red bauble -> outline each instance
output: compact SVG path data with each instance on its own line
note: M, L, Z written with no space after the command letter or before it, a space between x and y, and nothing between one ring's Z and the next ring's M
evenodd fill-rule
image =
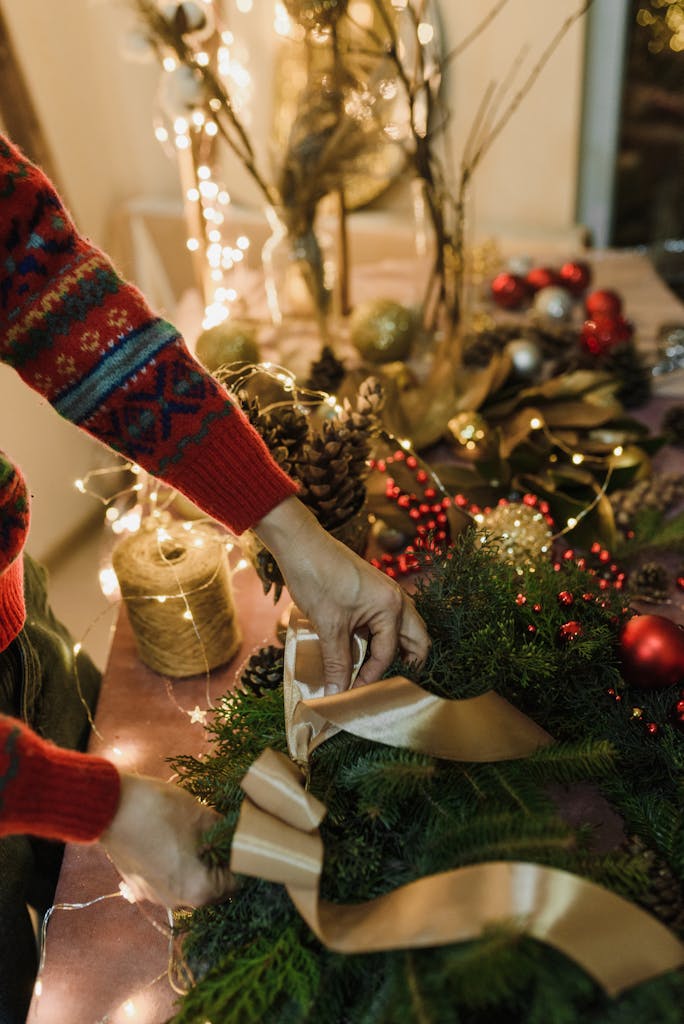
M547 267L536 267L529 271L525 278L527 285L535 292L547 287L556 286L562 283L559 275L554 269Z
M574 602L574 596L570 591L564 590L558 593L557 598L559 602L563 606L571 606Z
M559 274L561 284L571 292L574 296L578 296L582 294L590 284L592 276L591 267L586 262L580 261L570 261L563 264L560 269Z
M620 651L622 675L630 685L646 689L661 689L684 681L684 631L671 620L660 615L637 615L626 622L620 636Z
M611 316L615 317L621 314L622 310L622 300L618 293L611 289L600 289L592 292L586 297L585 306L588 317L592 318L598 315Z
M508 272L502 272L495 277L491 284L491 293L493 301L503 309L517 309L529 298L530 290L524 279L518 275Z
M583 630L581 623L575 620L568 621L559 627L559 637L562 642L567 644L572 642L582 635Z
M583 349L590 354L597 357L603 355L616 346L628 342L633 336L633 326L621 316L596 315L591 319L586 320L581 328L580 343Z

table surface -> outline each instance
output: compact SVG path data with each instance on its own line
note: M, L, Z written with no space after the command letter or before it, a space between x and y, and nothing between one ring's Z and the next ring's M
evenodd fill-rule
M74 911L56 910L49 923L41 995L34 996L27 1024L118 1024L125 1021L162 1024L172 1015L176 996L167 980L168 932L165 910L146 904L131 904L118 896ZM121 612L95 718L99 735L92 734L90 751L112 758L120 767L168 779L171 773L165 758L174 755L203 752L208 746L202 724L191 722L186 712L207 706L207 695L214 701L234 684L244 660L258 647L274 641L276 621L287 603L285 596L277 607L264 594L251 567L234 575L234 591L244 640L232 663L213 672L209 680L201 676L171 683L140 664L125 611ZM651 349L658 326L667 320L684 322L684 308L660 280L647 260L632 253L588 253L594 263L596 287L613 287L625 297L625 312L636 323L642 347ZM57 903L84 903L118 890L119 877L99 846L67 846L57 894ZM398 277L387 267L377 265L372 294L394 294ZM680 374L674 374L659 383L663 393L684 401ZM664 405L663 399L651 403L643 418L657 430ZM662 468L673 468L673 453L667 453ZM379 285L379 280L387 281L386 292Z

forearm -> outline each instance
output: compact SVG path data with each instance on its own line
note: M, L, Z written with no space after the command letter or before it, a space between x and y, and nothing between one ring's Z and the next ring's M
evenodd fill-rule
M114 765L103 759L57 747L43 740L16 719L0 716L0 835L27 834L70 842L89 842L97 839L112 820L118 808L120 792L120 777Z
M79 233L48 179L0 136L0 223L13 224L13 232L0 240L0 360L12 365L27 383L46 397L59 413L145 469L180 490L205 511L238 533L255 523L296 488L280 470L259 437L213 377L193 359L174 326L154 314L141 293L118 275L108 258Z

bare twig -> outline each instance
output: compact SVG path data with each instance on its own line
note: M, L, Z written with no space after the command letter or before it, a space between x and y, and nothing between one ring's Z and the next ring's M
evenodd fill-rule
M482 20L471 30L471 32L446 55L443 61L444 66L459 57L468 47L495 19L510 0L499 0Z

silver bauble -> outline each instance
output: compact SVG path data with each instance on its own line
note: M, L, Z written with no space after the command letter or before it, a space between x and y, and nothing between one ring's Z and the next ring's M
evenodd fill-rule
M530 256L522 255L517 255L508 259L506 265L506 270L513 274L515 274L524 278L534 266L534 262Z
M528 380L536 377L541 369L543 360L541 349L537 342L527 338L517 338L507 344L505 350L510 357L514 372L519 378Z
M569 319L573 308L573 297L567 289L559 286L552 285L540 289L536 294L534 300L534 309L536 313L548 319L562 321Z

